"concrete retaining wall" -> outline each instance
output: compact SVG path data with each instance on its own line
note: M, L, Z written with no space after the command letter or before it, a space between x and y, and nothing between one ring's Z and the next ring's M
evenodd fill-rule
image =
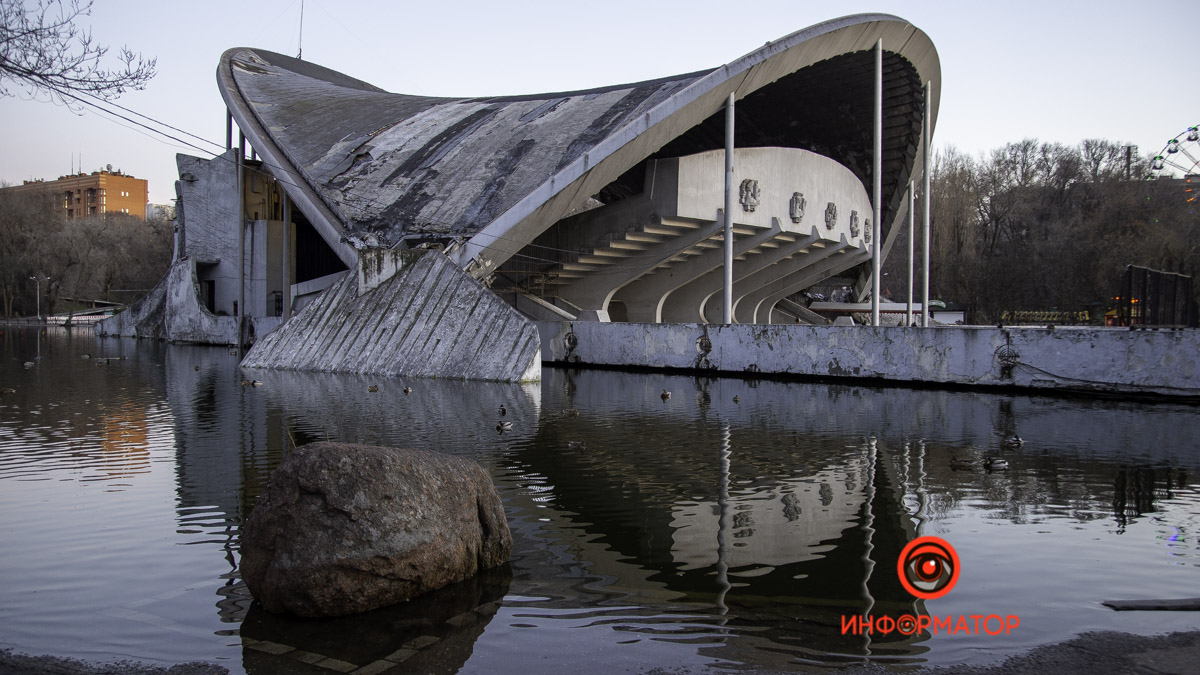
M1092 328L894 327L771 325L654 324L575 322L538 322L544 361L598 366L709 370L735 373L879 379L888 381L993 386L1200 398L1200 330L1140 330Z

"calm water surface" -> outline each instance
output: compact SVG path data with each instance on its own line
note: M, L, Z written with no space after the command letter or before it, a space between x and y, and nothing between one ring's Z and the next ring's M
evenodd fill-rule
M790 670L871 661L888 665L986 663L1089 630L1112 629L1146 634L1200 629L1200 616L1186 612L1111 612L1101 600L1200 596L1200 409L1189 406L549 369L531 386L240 370L229 351L0 327L0 386L17 390L0 398L0 647L101 661L129 658L166 664L198 659L218 662L235 672L332 672L330 659L363 667L407 647L405 669L424 672L562 672L569 669L645 670L657 667ZM492 473L515 536L510 566L402 606L339 620L293 621L268 614L253 604L238 574L240 527L270 473L294 445L322 439L433 449L474 458ZM842 636L841 615L862 614L1018 614L1022 625L1010 635ZM894 568L902 546L921 534L941 536L958 549L962 572L955 590L938 600L916 601L901 588ZM1009 458L1010 469L988 473L981 463L990 454ZM1021 449L1001 451L1000 439L1016 432L1028 441ZM497 408L504 403L515 429L497 434ZM244 377L261 378L263 387L241 387Z

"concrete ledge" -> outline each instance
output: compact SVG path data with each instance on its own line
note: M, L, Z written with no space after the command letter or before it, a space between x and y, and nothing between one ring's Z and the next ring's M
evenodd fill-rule
M834 326L601 323L577 322L538 322L544 362L594 366L701 370L727 373L829 378L858 378L902 382L1024 388L1126 395L1200 399L1200 330L1138 330L1097 328L891 327Z

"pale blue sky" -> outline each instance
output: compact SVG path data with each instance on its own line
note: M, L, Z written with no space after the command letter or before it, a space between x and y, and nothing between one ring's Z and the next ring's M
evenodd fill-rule
M943 88L934 147L952 144L973 154L1028 137L1074 145L1086 137L1139 144L1142 154L1159 151L1169 139L1200 120L1200 93L1190 73L1195 61L1187 47L1195 34L1196 6L1181 0L1068 2L1063 0L814 2L806 1L613 0L591 3L557 0L522 2L305 0L303 58L396 92L427 95L467 96L536 93L632 82L719 66L791 32L842 15L872 12L895 14L928 33L940 54ZM220 144L224 139L224 110L214 79L220 53L232 46L256 47L296 55L301 0L177 2L97 0L91 19L97 41L157 56L159 73L145 91L126 94L118 103ZM51 103L17 97L0 99L4 153L0 153L0 179L14 184L29 178L54 178L71 170L73 155L90 171L109 163L150 182L150 201L167 204L174 197L175 153L204 154L118 125L91 111L79 116Z

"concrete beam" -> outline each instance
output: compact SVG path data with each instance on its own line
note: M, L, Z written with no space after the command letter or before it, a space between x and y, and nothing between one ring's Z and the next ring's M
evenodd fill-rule
M736 320L738 303L741 297L783 271L792 256L803 255L810 247L820 251L825 244L815 227L807 236L791 235L797 237L794 241L779 243L771 247L760 247L755 252L734 263L734 285L732 291L734 319ZM681 305L687 314L695 313L702 320L723 316L722 308L715 305L715 295L722 289L717 284L718 278L710 273L669 296L666 303L673 306Z
M623 287L612 299L626 305L629 321L661 322L663 305L668 297L675 291L717 269L722 265L724 253L722 249L710 249L701 254L647 274ZM777 218L772 227L741 238L734 236L734 256L741 256L784 233Z
M821 258L788 274L780 276L769 283L760 286L740 299L736 316L739 323L759 323L758 313L764 300L782 292L782 297L807 287L835 273L836 270L843 270L869 257L869 252L864 251L853 254L837 254L849 245L841 242L822 252Z
M844 255L844 251L853 247L846 240L819 248L815 247L798 253L764 269L740 282L737 291L738 299L734 311L734 317L738 317L738 323L757 323L754 313L755 309L744 302L750 294L755 293L781 279L792 278L818 267L816 266L829 257ZM710 311L710 307L705 308Z
M559 296L584 310L594 310L598 312L607 312L609 303L617 291L658 265L710 238L722 229L718 216L717 220L697 224L661 219L658 224L669 227L674 223L682 231L678 235L646 250L622 259L618 263L596 269L585 276L560 289Z
M738 291L738 298L735 308L735 320L739 323L756 323L755 314L760 300L765 297L762 293L764 289L776 288L781 281L809 277L814 270L824 270L828 268L821 262L838 254L851 245L844 239L820 248L814 248L800 255L798 259L787 259L742 281ZM712 310L711 304L705 308L706 314Z
M806 288L826 278L837 275L869 258L870 252L862 251L832 258L822 265L812 270L811 274L805 277L797 279L789 285L785 285L764 297L756 310L756 317L767 315L778 302L790 295Z

